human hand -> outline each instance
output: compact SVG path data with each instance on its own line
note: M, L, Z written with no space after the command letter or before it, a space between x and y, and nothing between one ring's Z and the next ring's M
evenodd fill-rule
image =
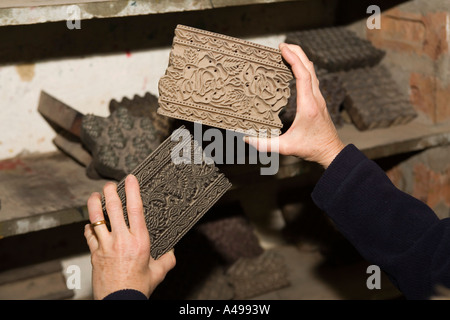
M125 223L121 201L117 193L117 187L115 183L109 182L105 184L103 191L105 198L106 209L109 217L111 228L111 233L105 223L95 226L91 224L105 219L102 210L101 197L100 193L93 193L88 200L87 204L89 213L89 219L91 223L85 226L85 236L91 253L93 294L95 299L102 299L111 293L124 289L136 289L149 297L158 284L162 282L168 272L175 266L176 260L172 249L155 261L150 255L150 237L146 227L142 202L138 180L133 175L129 175L125 181L126 204L130 228Z
M246 137L245 141L259 150L263 152L278 152L284 155L292 155L310 161L316 162L327 168L333 160L345 146L339 138L335 127L328 112L325 100L322 95L319 88L319 82L315 73L314 66L300 47L296 45L282 43L279 47L285 60L290 64L296 80L297 98L297 111L296 116L290 128L283 134L278 137L268 138Z

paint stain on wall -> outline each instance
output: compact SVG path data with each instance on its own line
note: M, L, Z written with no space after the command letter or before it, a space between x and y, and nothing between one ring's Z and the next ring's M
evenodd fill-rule
M22 64L16 66L16 70L18 74L22 81L27 82L31 82L35 75L35 65L33 64Z

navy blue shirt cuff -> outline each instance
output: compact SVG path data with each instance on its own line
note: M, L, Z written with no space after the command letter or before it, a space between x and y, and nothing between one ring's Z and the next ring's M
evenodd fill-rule
M148 300L148 298L141 292L137 290L131 289L124 289L112 293L106 296L103 300Z

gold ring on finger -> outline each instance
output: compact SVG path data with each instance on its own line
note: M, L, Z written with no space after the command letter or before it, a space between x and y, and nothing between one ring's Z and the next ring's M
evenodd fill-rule
M100 220L102 221L97 221L97 222L90 224L94 227L99 226L99 225L106 224L106 220Z

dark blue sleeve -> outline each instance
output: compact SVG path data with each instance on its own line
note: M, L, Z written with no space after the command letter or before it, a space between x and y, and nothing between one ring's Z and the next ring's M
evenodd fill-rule
M327 213L341 232L355 247L366 260L377 265L390 276L391 280L408 299L429 299L433 294L436 286L441 285L450 288L450 218L440 220L426 204L401 191L394 186L381 168L374 162L370 160L353 145L347 145L327 169L313 190L312 197L317 206Z
M148 300L148 299L142 292L132 289L124 289L112 293L106 296L103 300Z

